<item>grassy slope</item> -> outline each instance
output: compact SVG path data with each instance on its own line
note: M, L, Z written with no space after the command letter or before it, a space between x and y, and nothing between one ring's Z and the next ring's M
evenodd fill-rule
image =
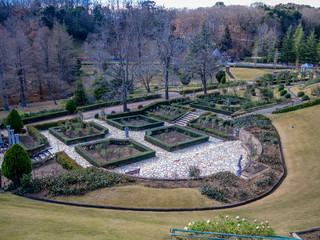
M222 211L166 213L120 211L80 208L55 205L28 200L6 193L0 193L0 228L1 236L5 236L5 239L17 239L23 235L25 239L149 239L168 239L170 228L183 228L189 221L207 219L217 216L220 212L234 216L239 216L252 219L256 217L261 220L268 219L280 235L288 235L288 231L295 231L320 226L320 168L319 159L320 153L319 142L320 130L319 126L320 112L320 105L284 114L273 115L272 120L279 131L288 168L288 176L278 190L273 194L261 200L246 206ZM291 125L296 126L291 129Z
M255 68L257 69L251 68L234 68L230 67L230 71L234 76L237 80L252 81L257 77L261 76L265 73L272 73L281 71L287 69L280 69L282 70L277 69L273 69Z
M291 91L295 94L297 95L299 91L302 91L311 98L315 98L315 97L311 95L312 88L313 88L318 85L319 85L319 83L315 83L315 84L310 85L304 88L300 88L300 86L295 87L291 88Z

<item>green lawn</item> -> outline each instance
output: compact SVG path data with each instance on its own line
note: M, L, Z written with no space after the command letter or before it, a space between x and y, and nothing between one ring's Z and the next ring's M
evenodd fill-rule
M84 208L57 205L29 200L6 193L0 193L0 230L2 239L53 239L148 239L169 239L170 228L183 228L191 221L197 220L210 219L221 213L235 217L238 215L249 219L269 220L271 224L276 230L278 235L289 236L288 231L296 231L320 226L320 164L319 160L320 152L320 130L319 126L320 112L320 105L284 114L271 115L273 122L280 134L288 169L288 176L278 190L268 197L248 205L227 210L167 213L122 211ZM147 188L141 193L146 197L150 198ZM188 194L182 197L189 198ZM155 190L150 188L150 193Z

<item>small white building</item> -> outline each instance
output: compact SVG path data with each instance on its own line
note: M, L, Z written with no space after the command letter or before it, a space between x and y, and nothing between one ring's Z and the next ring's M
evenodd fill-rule
M300 66L301 70L301 72L308 72L312 69L313 69L314 66L315 65L306 63Z

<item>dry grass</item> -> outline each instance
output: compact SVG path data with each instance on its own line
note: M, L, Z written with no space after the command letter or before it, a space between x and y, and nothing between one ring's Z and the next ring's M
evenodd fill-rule
M265 73L270 73L279 72L279 69L274 69L256 68L257 69L251 68L238 68L230 67L230 71L234 76L237 80L249 81L253 81L256 77L262 76ZM281 71L284 70L288 70L286 69L281 69ZM226 80L229 80L229 76L228 79Z
M304 88L302 84L301 84L298 86L291 88L291 90L296 96L300 90L301 91L302 91L312 99L312 98L316 98L316 97L311 95L312 88L313 88L320 85L320 83L316 83L311 85L305 87Z
M319 126L320 112L320 105L284 114L272 115L271 117L280 134L288 169L288 176L276 192L266 198L245 206L221 211L186 212L168 213L122 211L81 208L57 205L33 201L6 193L0 193L0 226L1 238L6 240L23 238L28 239L140 239L168 239L170 228L183 228L189 221L208 219L217 216L220 212L234 217L238 215L250 219L257 218L261 220L268 219L275 228L278 234L289 236L288 231L296 231L320 226L320 164L319 160L320 152L320 130ZM150 194L145 191L142 195ZM188 194L182 197L189 198Z

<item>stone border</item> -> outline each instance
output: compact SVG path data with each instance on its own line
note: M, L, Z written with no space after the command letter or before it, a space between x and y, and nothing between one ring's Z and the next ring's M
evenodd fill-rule
M292 232L288 232L295 238L298 239L302 239L299 235L299 234L310 233L316 231L320 231L320 227L316 227L318 228L307 229L307 230Z

